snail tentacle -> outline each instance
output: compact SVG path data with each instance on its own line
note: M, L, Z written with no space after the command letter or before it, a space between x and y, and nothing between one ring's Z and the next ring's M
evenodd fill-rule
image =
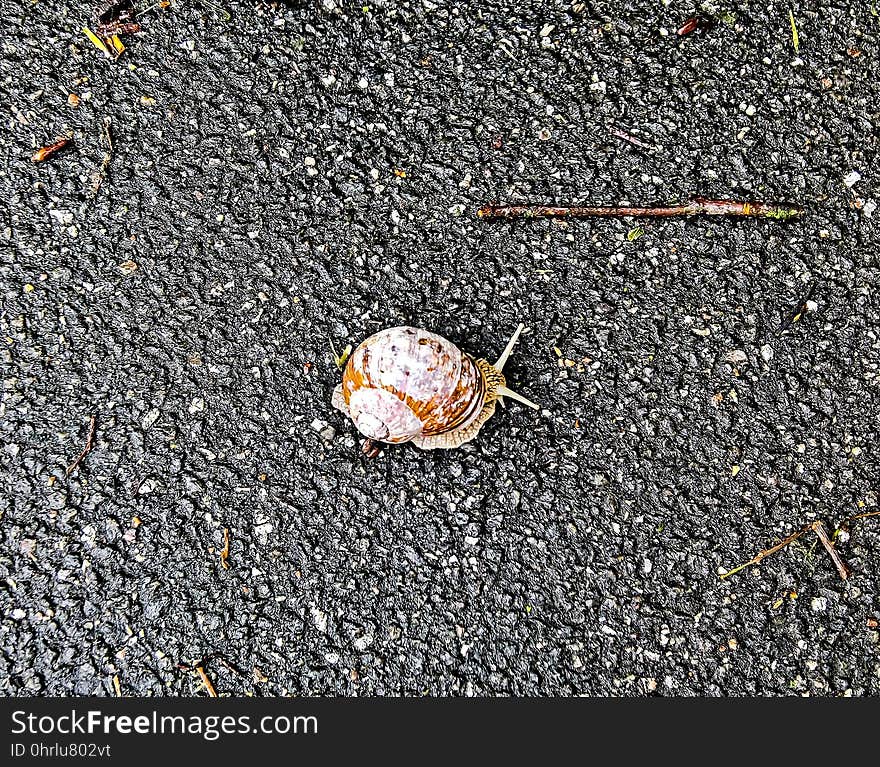
M538 405L527 398L510 389L504 385L503 385L496 388L496 395L500 403L504 406L503 398L505 396L529 407L536 410L540 409L539 405Z
M502 371L521 333L525 327L521 322L510 339L505 349L493 366L500 372Z

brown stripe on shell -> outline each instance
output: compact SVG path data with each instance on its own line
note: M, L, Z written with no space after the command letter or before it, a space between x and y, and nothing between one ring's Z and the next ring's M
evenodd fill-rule
M351 356L343 372L342 389L342 396L347 406L349 403L352 392L365 386L369 385L366 378L363 374L363 370L358 366L354 364L354 355Z
M379 379L383 372L375 367L388 357L378 352L372 356L372 347L378 342L388 343L388 336L380 340L373 336L364 341L350 358L343 373L342 396L347 405L353 391L367 387L382 388L404 401L422 423L424 436L438 435L465 427L476 419L484 407L488 391L493 400L496 386L504 383L504 377L484 359L475 360L441 337L433 338L418 338L418 346L430 346L435 358L425 370L432 378L437 375L437 390L434 395L417 399L406 391L407 370L402 372L400 391L394 384L383 384ZM408 336L418 335L422 331L408 327L398 329ZM453 355L460 355L461 363L460 367L454 362ZM389 350L393 358L397 349L392 345ZM457 374L458 381L448 380ZM448 391L453 386L452 391L444 396L443 390Z
M423 407L423 413L413 408L423 422L423 436L430 436L452 431L473 420L483 407L486 388L485 377L478 363L466 354L462 354L462 362L461 373L455 390L445 402L432 401L429 407Z

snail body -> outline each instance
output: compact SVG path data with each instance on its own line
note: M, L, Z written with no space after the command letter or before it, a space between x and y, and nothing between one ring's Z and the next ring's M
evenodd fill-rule
M505 396L537 409L537 405L507 388L502 370L524 326L520 325L495 365L483 359L476 359L463 352L447 339L423 329L406 326L382 330L363 341L351 355L343 373L343 381L333 391L332 404L351 418L359 432L367 438L366 453L375 441L394 444L409 442L422 449L455 448L475 438L482 426L494 413L496 401L502 403Z

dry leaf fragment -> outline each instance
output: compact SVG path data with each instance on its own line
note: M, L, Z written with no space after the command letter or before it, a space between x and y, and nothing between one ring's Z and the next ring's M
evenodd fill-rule
M104 53L109 58L114 58L104 41L96 35L87 27L82 27L83 32L93 44L96 47Z

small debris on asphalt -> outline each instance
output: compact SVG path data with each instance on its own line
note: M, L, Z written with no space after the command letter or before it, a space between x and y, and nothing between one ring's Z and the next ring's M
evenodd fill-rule
M843 182L847 188L851 188L862 179L862 174L855 170L852 170L844 177Z
M686 36L691 34L696 31L708 31L713 25L710 19L701 15L696 15L688 18L676 32L677 36Z
M202 665L197 665L195 669L209 697L216 698L218 696L213 684Z
M228 528L224 527L224 546L218 553L221 565L225 569L229 569L229 565L228 560L230 552L230 537Z
M81 452L76 457L67 467L64 475L69 476L74 471L93 448L96 432L96 416L92 415L90 419L88 435L85 446Z
M779 327L777 333L781 333L789 328L794 324L800 321L808 311L814 311L819 307L811 300L817 286L817 282L813 282L810 286L806 294L799 300L798 304L788 315L783 321Z
M819 519L812 523L812 529L817 535L819 539L831 558L837 569L841 579L846 580L851 572L848 567L843 561L827 534L824 525Z
M61 138L50 144L42 147L35 152L31 158L33 162L43 162L73 142L71 138Z
M658 147L643 140L613 125L609 130L609 133L614 136L635 146L650 151L657 151Z
M95 30L96 34L105 39L122 34L133 34L141 31L141 26L136 21L137 13L134 0L117 0L105 6L96 15L96 23Z
M104 53L107 58L114 58L107 44L90 29L87 27L83 27L82 31L95 47Z
M851 572L849 567L845 564L828 536L824 525L819 519L806 525L799 530L784 538L781 542L770 548L762 551L751 560L730 570L725 569L720 574L720 579L723 580L748 567L757 564L765 558L777 552L797 540L809 531L813 531L831 558L841 578L846 581ZM851 522L868 517L879 516L880 512L868 512L851 516L842 521L835 532L835 538L843 528ZM791 598L796 598L796 594L792 591Z
M789 9L789 16L793 46L795 54L799 54L799 35L793 11Z
M330 345L335 364L338 370L342 370L344 367L352 351L352 345L347 343L341 354L337 353L332 341L330 339Z

